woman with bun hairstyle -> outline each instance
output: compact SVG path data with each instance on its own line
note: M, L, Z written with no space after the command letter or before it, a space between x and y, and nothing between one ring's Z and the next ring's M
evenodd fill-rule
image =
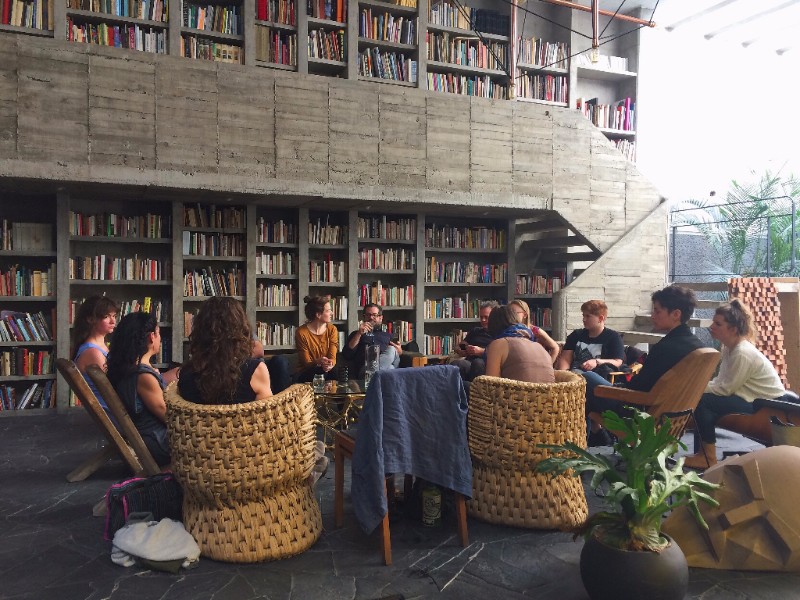
M518 320L513 305L494 307L489 315L488 326L489 333L494 339L486 349L486 375L534 383L553 383L555 379L552 360L542 345L534 341L531 330Z
M524 300L516 299L508 303L516 315L518 321L530 328L534 336L533 339L542 345L551 357L554 364L561 350L559 346L544 330L537 326L531 324L531 312L528 304Z
M751 313L739 300L735 299L729 303L717 308L711 325L709 329L713 337L721 342L721 361L718 375L709 382L694 414L704 450L688 457L684 463L687 467L705 469L717 463L715 426L718 419L725 415L735 413L753 414L753 402L756 398L773 399L781 397L785 392L783 385L773 365L752 343L754 336Z
M328 297L314 296L304 298L305 306L304 310L307 321L296 332L296 347L298 354L298 367L293 380L299 382L311 382L315 374L324 374L327 380L333 378L338 348L338 330L332 323L333 313Z

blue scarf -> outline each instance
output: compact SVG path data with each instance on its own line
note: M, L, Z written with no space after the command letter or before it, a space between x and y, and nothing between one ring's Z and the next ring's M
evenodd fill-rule
M512 324L493 338L495 339L514 337L523 337L535 342L535 336L532 330L525 325L520 323Z

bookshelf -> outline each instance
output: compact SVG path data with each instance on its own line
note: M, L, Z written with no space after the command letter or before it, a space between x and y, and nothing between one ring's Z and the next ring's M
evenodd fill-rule
M244 63L244 24L242 0L225 1L210 3L188 0L183 0L181 19L181 55L189 58L231 63Z
M538 269L523 273L516 273L514 298L525 301L530 306L532 323L548 332L552 330L552 296L566 285L564 270L553 270L549 272L545 270Z
M56 302L56 252L54 223L55 207L53 199L39 198L35 204L29 203L9 202L11 198L4 198L0 206L0 416L45 413L56 406L55 379L55 342L53 324Z
M66 39L73 42L113 47L132 50L163 54L168 50L168 11L164 0L66 0Z
M0 0L0 32L4 31L31 35L53 37L55 18L53 2L59 0Z
M298 29L297 6L295 0L256 0L256 11L254 23L255 45L255 65L288 70L297 70L298 62Z
M416 87L418 79L419 25L416 3L412 6L408 6L375 0L358 0L358 78L362 80L386 82Z

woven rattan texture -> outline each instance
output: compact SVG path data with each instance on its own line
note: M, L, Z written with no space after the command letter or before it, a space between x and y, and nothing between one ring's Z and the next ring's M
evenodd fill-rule
M583 522L589 513L581 480L570 476L551 477L533 473L535 464L551 455L549 451L538 447L539 444L560 444L570 440L582 447L586 445L585 402L585 380L579 375L564 371L556 371L556 384L535 384L485 376L477 378L471 385L468 419L469 442L473 463L473 498L468 506L470 514L490 522L523 527L566 529Z
M198 543L204 556L230 562L252 562L286 557L305 550L316 541L321 531L321 514L307 479L314 465L315 421L313 394L310 385L296 385L270 398L237 405L200 405L186 401L179 396L175 385L170 385L166 391L167 413L173 471L184 489L184 522Z

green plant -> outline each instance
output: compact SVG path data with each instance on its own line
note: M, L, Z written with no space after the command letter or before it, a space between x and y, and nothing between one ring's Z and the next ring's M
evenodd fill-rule
M577 476L585 472L593 472L590 487L596 490L603 490L609 510L593 514L576 531L576 535L595 536L610 546L628 550L646 550L658 552L668 544L661 534L662 519L667 512L680 506L688 506L703 527L708 528L698 509L698 500L718 507L718 502L706 493L719 486L701 478L694 471L684 472L682 456L672 468L667 465L667 459L678 451L679 446L686 448L669 431L668 420L657 428L654 418L646 412L634 411L631 418L623 418L611 411L603 413L604 426L620 435L614 447L620 458L619 469L607 457L590 453L571 442L560 445L539 445L563 456L553 456L542 461L535 467L538 472L559 475L567 473Z

